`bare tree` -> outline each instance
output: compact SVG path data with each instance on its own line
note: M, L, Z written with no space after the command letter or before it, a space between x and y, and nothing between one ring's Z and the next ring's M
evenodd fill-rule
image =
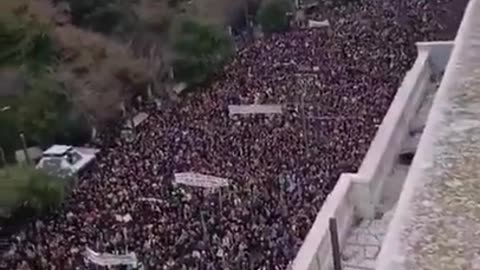
M60 63L57 68L58 79L63 82L68 91L69 95L80 110L89 114L96 124L100 124L106 121L112 120L120 115L120 105L123 101L128 104L132 97L146 90L151 80L152 75L146 62L134 57L131 51L126 47L110 40L100 35L69 26L58 28L56 32L57 53L60 59Z

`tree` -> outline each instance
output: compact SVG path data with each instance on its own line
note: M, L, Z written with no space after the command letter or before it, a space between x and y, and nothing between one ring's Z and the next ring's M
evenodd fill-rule
M0 67L11 66L19 67L20 66L26 67L30 71L37 72L50 64L54 58L53 45L51 38L51 29L48 20L43 19L33 15L31 8L33 4L27 1L19 1L17 5L8 5L1 7L0 18Z
M128 0L67 0L70 6L73 23L78 26L106 34L121 33L127 32L133 28L136 23L136 18L135 13L133 10L132 1Z
M34 211L38 214L42 214L47 213L56 208L59 207L64 200L66 195L66 183L71 180L65 179L60 179L47 174L41 170L37 170L32 168L29 172L29 177L26 184L21 190L23 204Z
M57 82L50 75L43 75L31 78L28 82L25 94L21 96L16 107L16 118L18 129L27 135L29 140L34 143L45 146L57 142L56 138L64 138L64 143L69 143L69 139L87 131L83 129L89 130L84 126L75 127L81 123L78 118L72 118L72 105Z
M199 23L192 20L186 20L181 23L179 28L175 35L174 40L173 49L175 53L174 66L175 79L192 84L202 83L208 76L222 68L225 63L226 63L233 53L233 46L232 42L226 33L212 26Z
M279 32L286 31L289 26L289 17L288 13L292 11L293 7L292 3L288 0L268 0L263 2L257 14L257 21L261 26L263 31L267 33Z
M148 83L152 80L151 70L142 59L135 58L130 50L121 44L112 41L99 34L69 26L56 29L57 55L59 59L59 63L56 68L57 77L65 88L77 111L87 115L91 121L98 127L113 120L117 120L120 115L120 106L122 102L128 104L133 96L143 93L147 88Z
M144 0L140 0L135 9L135 17L138 18L139 27L136 31L137 37L140 29L141 34L150 33L154 33L158 37L160 36L163 42L164 34L168 33L168 28L172 20L175 15L175 7L181 0L168 1Z
M48 70L55 57L51 35L52 31L51 17L54 12L52 7L42 1L20 0L16 1L0 1L0 68L14 70L22 83L15 86L14 90L4 105L9 105L10 111L0 113L0 125L2 129L0 133L0 145L5 151L8 160L13 161L15 150L19 148L19 139L18 106L23 97L25 86L25 82L29 77L40 76ZM38 105L36 98L31 98L29 103L31 106ZM7 98L2 97L2 103Z
M9 98L6 104L10 109L0 113L0 124L1 128L0 137L0 146L5 150L8 161L13 161L14 152L21 147L19 143L19 132L25 133L29 144L45 146L55 143L72 144L76 145L85 143L90 139L91 129L83 116L75 111L72 103L65 93L65 91L52 75L44 73L34 75L30 74L26 75L26 87L17 96Z
M16 117L19 130L20 130L27 135L29 140L42 145L47 145L52 143L55 134L59 129L60 118L67 112L66 107L66 101L57 88L53 80L45 78L33 78L28 84L28 89L24 95L19 100L16 110L17 114Z
M111 0L69 0L65 1L69 4L70 9L72 18L72 22L76 25L85 25L88 18L91 14L95 12L96 9L103 8L113 1ZM55 2L60 2L59 0Z
M63 128L57 134L56 132L54 140L57 144L76 145L82 145L90 141L92 134L92 128L88 122L85 116L79 113L72 109L68 114L60 118L59 126Z
M70 179L61 179L51 176L44 172L28 166L11 166L0 170L0 207L13 210L24 207L34 210L35 213L40 214L46 213L61 205L65 198Z

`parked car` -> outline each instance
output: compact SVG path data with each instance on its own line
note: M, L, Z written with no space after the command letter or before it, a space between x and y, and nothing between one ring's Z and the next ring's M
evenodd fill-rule
M43 152L42 157L36 166L36 168L45 170L47 173L62 177L70 177L76 175L87 167L91 163L95 160L97 149L90 148L76 147L64 145L54 145Z

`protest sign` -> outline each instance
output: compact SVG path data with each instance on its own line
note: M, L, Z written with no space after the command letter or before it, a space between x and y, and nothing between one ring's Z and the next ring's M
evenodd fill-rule
M87 247L86 248L85 255L88 260L97 265L106 266L129 265L133 267L137 267L138 261L135 253L131 252L127 254L122 255L118 255L106 253L99 253L94 251Z
M282 112L282 105L274 104L253 104L249 105L230 105L228 106L229 114L230 116L240 114L281 114Z
M229 185L229 180L224 178L215 177L207 175L200 174L196 173L187 172L183 173L178 173L174 174L175 179L175 183L180 184L191 186L201 187L206 188L213 188L224 187Z

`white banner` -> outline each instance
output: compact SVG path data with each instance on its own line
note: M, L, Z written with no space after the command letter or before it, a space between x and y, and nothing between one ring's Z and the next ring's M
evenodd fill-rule
M230 116L238 114L281 114L282 112L282 105L270 104L271 105L265 104L253 104L251 105L229 105L228 108Z
M308 23L308 27L311 28L316 28L329 27L330 25L329 21L328 20L318 21L313 20L309 20Z
M224 187L229 185L229 180L224 178L215 177L207 175L200 174L196 173L187 172L183 173L178 173L174 174L175 178L175 183L180 184L199 187L210 188Z
M106 253L98 253L94 251L87 247L86 246L86 250L85 254L87 259L93 263L97 265L104 266L129 265L135 267L139 264L135 253L133 252L123 255L117 255Z

